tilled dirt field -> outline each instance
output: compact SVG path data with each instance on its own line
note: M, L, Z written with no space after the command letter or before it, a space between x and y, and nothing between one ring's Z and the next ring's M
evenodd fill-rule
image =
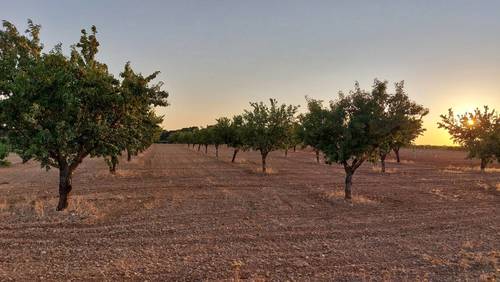
M402 154L403 163L388 162L387 174L382 174L370 163L363 165L354 177L354 205L343 202L343 169L335 165L316 164L314 153L307 151L290 152L286 159L281 151L269 155L270 174L264 175L259 172L259 155L255 152L240 153L235 164L230 163L232 150L223 148L217 161L211 147L208 155L183 145L155 145L131 162L122 161L116 175L110 175L101 159L87 159L75 173L70 208L63 212L56 212L58 175L56 170L45 172L34 162L22 164L12 156L13 166L0 169L0 280L119 280L230 280L236 278L254 280L398 280L475 280L500 279L500 169L499 165L482 174L477 169L478 161L464 160L464 152L432 150L405 150Z

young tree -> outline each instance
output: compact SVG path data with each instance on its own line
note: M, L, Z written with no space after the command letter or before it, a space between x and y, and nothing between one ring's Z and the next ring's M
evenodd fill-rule
M230 141L230 137L232 133L231 130L231 121L229 118L223 117L218 119L217 120L216 124L212 127L212 143L214 144L216 151L216 157L218 160L219 152L219 146L222 144L228 144Z
M400 162L399 151L401 147L409 145L420 135L426 130L423 127L423 117L428 114L428 109L410 100L404 90L404 81L395 83L396 94L386 95L385 115L384 116L385 122L383 123L391 133L387 138L380 143L377 149L376 157L380 159L382 172L385 172L385 159L392 149L395 152L398 164ZM385 85L384 88L380 88L380 90L386 91Z
M320 154L320 144L322 137L324 126L327 122L326 120L329 116L327 110L323 108L322 101L320 100L316 100L306 97L308 112L300 116L299 117L301 127L299 131L299 135L301 140L304 145L312 147L316 155L316 160L319 164Z
M483 112L478 107L473 112L455 116L452 109L449 110L447 115L441 115L442 122L438 122L439 128L447 129L454 142L459 144L467 150L469 158L478 158L482 161L480 167L483 172L488 164L492 162L495 158L500 162L500 117L495 110L490 110L488 106L484 106Z
M54 167L59 169L59 202L56 210L62 210L67 207L69 194L72 189L72 175L81 162L88 156L95 157L116 157L121 148L126 148L126 142L121 139L132 118L137 123L132 130L139 131L145 123L156 125L162 119L151 112L153 106L166 106L168 94L160 89L161 84L149 85L158 73L145 77L129 73L134 80L125 77L131 69L128 64L123 74L124 78L121 82L110 74L106 65L96 60L99 43L96 37L96 28L92 27L90 35L83 29L79 43L72 47L71 56L67 57L63 54L60 44L48 53L43 53L39 38L40 26L28 21L28 36L21 35L11 23L4 21L3 28L0 32L0 115L7 131L10 145L25 160L34 159L47 169ZM145 110L137 117L137 111Z
M213 131L211 126L208 126L205 128L200 129L199 134L199 143L205 147L205 154L209 153L208 152L208 146L214 143L212 142L213 138Z
M250 103L252 110L245 110L243 115L244 123L243 135L245 144L252 149L260 151L262 160L262 171L266 173L266 158L270 152L284 147L288 135L295 120L295 114L298 107L284 104L278 106L278 102L274 99L270 99L270 107L261 102L259 103Z
M286 137L286 139L284 143L285 157L287 157L289 149L293 147L294 153L296 150L296 146L301 143L300 134L300 125L299 123L295 121L289 129L289 131Z
M226 144L234 149L233 156L231 162L234 163L236 158L237 153L242 149L245 149L244 145L243 134L243 127L244 125L243 118L241 115L237 115L233 117L233 118L230 125L230 133L228 137L229 137Z
M392 138L390 143L390 147L395 153L397 162L400 163L400 153L399 155L400 148L411 145L418 136L422 135L425 131L423 127L423 119L429 112L429 110L423 106L411 100L410 99L404 90L404 81L401 81L395 84L396 92L390 99L388 109L390 118L397 120L398 126L397 130L392 134Z
M384 104L387 98L385 91L385 83L375 80L374 90L370 93L361 90L358 83L355 84L355 89L345 96L341 91L338 100L330 102L330 109L320 109L326 116L320 124L320 131L318 135L318 140L314 143L325 155L327 163L338 163L343 165L346 174L345 183L345 199L349 201L352 199L352 178L356 170L361 166L363 162L371 157L379 145L390 132L391 128L389 128L385 125L384 114Z

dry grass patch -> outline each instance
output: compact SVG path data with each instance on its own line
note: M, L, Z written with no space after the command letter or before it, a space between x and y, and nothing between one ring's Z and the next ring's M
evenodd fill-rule
M143 204L144 208L148 210L152 210L160 207L164 204L165 198L165 197L162 193L158 192L157 192L153 194L151 199L146 200Z
M383 172L381 171L381 167L379 166L372 166L372 171L383 174L394 174L399 172L399 169L397 168L386 168L385 172Z
M33 194L29 194L18 198L0 201L0 214L15 220L24 220L41 219L54 222L69 221L76 221L93 222L104 217L103 211L97 207L94 200L84 196L76 195L69 198L69 205L67 209L59 212L55 210L59 199L55 197L40 197Z
M442 258L436 257L426 254L422 254L421 257L426 261L435 266L447 266L451 264L450 261L447 260Z
M438 188L434 188L430 190L430 193L434 195L447 201L458 201L460 197L459 195L451 195L444 193L442 189Z
M1 201L0 199L0 216L2 216L6 214L8 214L9 206L9 204L6 199L2 199Z
M459 263L460 267L467 271L473 269L479 269L483 272L480 276L480 281L499 281L495 279L500 279L500 251L480 252L471 252L463 250L460 253L460 257Z
M479 172L481 171L479 166L458 166L450 165L441 171L446 172L453 173L472 172ZM488 166L485 170L486 173L500 173L500 168L492 167L488 168Z
M345 195L343 190L334 190L336 191L329 192L325 192L324 195L326 199L331 201L338 202L345 202ZM379 202L375 200L359 194L354 194L352 199L352 203L355 204L370 204L368 205L374 204L378 204Z
M399 164L414 164L415 162L411 160L400 160ZM395 159L389 159L385 161L388 163L396 163L397 165L397 160Z

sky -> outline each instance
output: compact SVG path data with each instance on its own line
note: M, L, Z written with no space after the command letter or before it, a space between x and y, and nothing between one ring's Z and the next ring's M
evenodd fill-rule
M214 123L217 117L237 115L249 107L249 101L265 101L272 97L283 103L300 105L300 111L305 111L305 96L326 101L334 100L340 90L346 92L352 89L355 81L359 81L362 88L369 90L375 78L393 83L404 79L408 96L430 109L430 114L424 119L425 134L417 139L417 144L452 145L446 130L436 128L440 114L446 113L451 106L458 114L485 105L500 110L500 13L500 1L433 1L417 0L370 1L260 0L138 1L8 1L0 0L0 19L12 22L21 30L25 30L28 17L42 26L41 37L47 51L59 42L66 50L79 39L81 29L96 25L101 46L99 57L117 76L127 61L131 62L134 69L146 74L161 70L159 79L165 82L164 88L170 93L170 106L156 111L166 116L162 126L166 129L176 129L189 126L204 126Z

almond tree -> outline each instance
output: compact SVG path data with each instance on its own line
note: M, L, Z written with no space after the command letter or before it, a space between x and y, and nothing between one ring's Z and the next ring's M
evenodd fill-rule
M216 157L218 160L219 152L219 146L223 144L228 144L230 141L231 133L232 135L231 128L231 121L229 118L223 117L216 120L216 124L212 126L212 143L214 144L216 151Z
M250 103L252 110L246 110L242 116L244 121L243 138L245 145L260 152L262 161L262 171L266 173L266 159L269 153L284 147L286 141L292 126L295 121L295 114L298 107L284 104L279 105L275 99L270 99L270 107L262 102L256 103Z
M234 149L233 156L231 161L233 164L235 160L238 153L241 149L245 149L245 146L243 136L243 128L244 124L243 122L243 118L241 115L237 115L233 117L233 118L230 125L230 133L228 137L229 137L226 144Z
M449 110L447 115L441 115L442 121L438 123L439 128L447 129L454 142L464 147L468 152L468 158L479 158L481 161L480 167L483 172L488 164L495 160L500 161L500 115L494 110L490 110L488 106L484 106L483 112L478 107L473 112L455 116L452 109Z
M159 73L144 77L133 73L128 63L122 75L123 81L116 79L108 70L106 65L96 60L99 44L96 37L97 29L93 26L89 35L86 30L82 30L80 41L72 47L70 57L64 55L60 44L47 53L43 53L39 37L40 26L28 21L27 35L20 34L12 23L4 21L3 28L0 32L0 115L13 150L20 155L24 162L33 159L39 161L42 167L48 169L52 167L59 169L59 202L56 210L62 210L67 207L69 194L72 189L72 175L79 165L86 157L116 157L123 148L134 148L143 149L150 142L144 142L157 128L162 119L152 112L153 106L166 106L168 94L160 89L162 84L149 84ZM139 146L129 144L130 139L122 139L131 130L139 136L130 138L141 141Z
M349 201L352 199L352 179L355 172L365 161L372 157L379 145L391 132L392 128L386 126L384 118L384 105L386 102L387 96L384 89L386 83L376 80L372 93L361 90L357 81L354 90L347 95L340 92L337 100L330 102L330 109L325 109L319 105L314 107L315 111L319 112L321 116L325 115L317 125L320 127L317 139L314 144L324 153L327 163L338 163L343 165L346 174L345 181L345 199Z
M300 134L300 126L299 122L295 121L289 129L285 143L284 142L285 157L287 157L289 149L293 147L294 153L296 150L296 146L301 143Z
M389 147L395 153L397 162L400 163L400 153L399 155L400 148L411 145L415 140L419 136L425 132L425 128L423 128L423 119L429 112L429 110L423 106L415 102L410 100L404 89L404 81L395 83L396 93L389 98L388 105L388 110L389 118L396 121L397 125L397 130L392 134Z
M301 126L299 131L299 135L301 140L304 145L312 147L315 153L317 163L319 163L320 155L320 145L324 128L323 127L327 121L326 120L328 117L328 113L323 107L322 101L313 99L306 97L308 112L298 117L300 121Z

